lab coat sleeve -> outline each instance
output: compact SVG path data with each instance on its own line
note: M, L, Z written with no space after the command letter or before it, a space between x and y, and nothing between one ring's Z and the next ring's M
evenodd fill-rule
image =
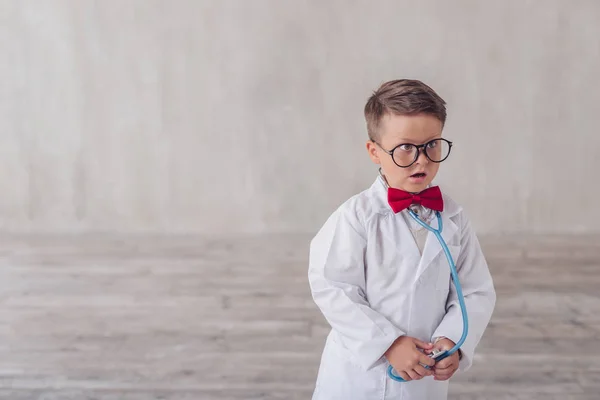
M357 216L352 212L338 209L327 221L311 242L308 277L313 299L333 329L339 333L344 346L352 353L360 365L366 370L371 369L380 359L397 338L405 334L385 317L371 308L365 296L365 262L364 257L366 246L365 232Z
M496 300L496 295L491 275L478 240L468 220L463 213L461 224L461 249L456 265L465 300L469 324L468 336L461 348L462 357L459 365L460 371L466 371L472 366L474 354L476 348L491 318ZM446 308L446 314L434 333L433 337L445 337L457 343L462 335L463 324L461 311L454 285L452 285Z

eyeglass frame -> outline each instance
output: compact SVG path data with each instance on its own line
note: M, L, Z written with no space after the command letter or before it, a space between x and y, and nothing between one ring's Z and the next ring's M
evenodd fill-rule
M444 138L437 138L431 140L424 144L418 145L411 143L401 143L396 146L390 151L384 149L380 144L373 140L371 141L376 144L386 153L391 156L392 160L398 167L403 168L407 168L413 165L418 159L422 150L425 155L429 161L436 163L440 163L446 160L450 155L453 144L453 142L448 140ZM393 155L394 151L399 147L404 145L411 145L417 149L415 157L413 161L409 164L405 166L402 166L397 163ZM438 140L442 140L448 143L449 147L448 153L443 159L439 161L435 161L430 158L426 150L426 146L433 142Z

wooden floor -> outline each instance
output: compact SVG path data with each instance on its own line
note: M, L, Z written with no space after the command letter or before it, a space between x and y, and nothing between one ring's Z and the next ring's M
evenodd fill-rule
M0 246L0 399L21 400L91 400L310 399L327 325L311 300L306 277L308 236L255 237L223 240L194 237L3 237ZM496 283L499 298L493 320L480 346L473 369L451 381L451 399L578 399L600 399L600 236L590 237L484 238L482 242Z

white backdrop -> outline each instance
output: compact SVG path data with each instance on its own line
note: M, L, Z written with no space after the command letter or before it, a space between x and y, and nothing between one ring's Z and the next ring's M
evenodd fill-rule
M130 231L153 232L250 233L291 231L313 232L339 203L371 184L377 173L363 149L366 138L362 110L367 97L382 81L404 77L422 79L450 103L446 137L456 142L451 158L442 167L438 182L465 206L480 232L575 232L598 231L600 224L599 190L600 136L597 132L600 112L600 1L419 1L268 1L64 0L40 1L0 0L1 95L0 100L0 230L38 232Z

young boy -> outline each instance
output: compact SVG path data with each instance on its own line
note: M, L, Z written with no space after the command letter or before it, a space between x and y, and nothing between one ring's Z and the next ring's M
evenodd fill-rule
M370 188L346 201L329 218L311 242L308 275L313 298L332 328L324 348L313 399L332 400L368 400L373 399L436 400L447 399L448 381L458 369L466 370L472 365L474 352L491 317L496 298L493 282L476 236L462 208L431 183L437 174L440 163L448 157L453 143L441 138L446 116L445 102L430 87L419 81L397 80L383 84L368 100L364 110L369 138L366 146L371 160L380 166L380 173ZM441 212L444 238L455 261L465 300L469 321L469 333L459 352L436 363L429 355L434 350L451 349L462 335L463 323L459 304L445 255L435 235L418 224L407 212L411 209L425 221L437 229L436 210ZM387 377L388 365L407 382L401 383Z

